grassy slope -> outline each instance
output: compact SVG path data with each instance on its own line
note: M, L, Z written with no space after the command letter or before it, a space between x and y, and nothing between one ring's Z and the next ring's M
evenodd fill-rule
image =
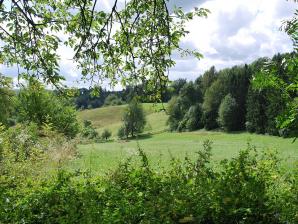
M291 139L287 139L271 136L258 135L246 133L238 133L230 134L218 132L196 131L198 132L178 133L170 133L166 132L149 136L145 136L137 141L133 140L127 141L115 141L106 143L86 145L79 146L79 151L82 156L78 159L72 162L71 167L75 168L90 169L95 172L100 172L115 168L119 161L123 161L130 156L137 155L138 144L148 155L154 165L160 161L161 165L166 166L169 164L171 156L183 159L186 154L193 158L195 157L195 152L202 148L202 143L208 139L213 141L213 160L219 161L225 158L230 158L236 155L239 150L245 148L249 140L251 144L256 146L258 150L266 148L272 148L277 150L282 158L287 160L283 163L288 167L293 167L294 163L298 161L298 140L293 144ZM80 112L80 117L86 119L90 119L100 132L104 128L109 128L115 134L118 128L121 124L121 116L125 106L118 106L116 107L111 107L85 111ZM146 112L148 122L152 128L149 132L156 133L166 129L166 121L167 117L163 112L155 113L156 108L152 108L152 104L144 104L144 108Z
M113 136L115 137L119 128L122 124L122 115L125 109L126 105L120 105L122 106L117 106L105 107L96 109L86 110L79 112L79 120L90 120L94 126L98 131L100 133L106 128L112 131ZM143 105L145 113L147 117L147 124L145 128L145 132L158 132L163 131L166 127L166 123L167 117L164 112L156 112L163 108L161 104L154 105L147 103Z

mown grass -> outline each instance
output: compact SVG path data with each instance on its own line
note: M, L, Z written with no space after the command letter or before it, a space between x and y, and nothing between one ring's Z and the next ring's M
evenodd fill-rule
M141 147L148 156L150 163L156 167L160 166L167 167L170 163L172 157L182 159L187 155L191 158L195 158L198 150L202 149L202 143L208 139L213 142L212 146L213 152L212 160L216 162L236 156L240 149L245 149L248 143L255 145L257 150L268 149L276 150L282 159L285 167L292 169L298 160L298 142L292 143L292 139L286 139L278 137L252 134L246 133L236 133L230 134L219 132L196 131L198 132L172 133L166 132L153 135L145 135L138 140L118 141L113 141L105 143L86 145L80 145L78 148L81 157L71 162L70 167L74 169L89 169L95 173L99 173L114 169L120 161L124 161L130 156L136 157L138 147Z

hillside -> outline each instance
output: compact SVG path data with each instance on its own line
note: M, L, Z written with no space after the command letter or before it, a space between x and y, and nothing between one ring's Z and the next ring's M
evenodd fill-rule
M80 111L78 114L79 120L90 120L99 133L104 129L108 129L112 131L114 137L116 136L118 130L122 124L122 116L125 109L126 105L121 105L119 106L115 106L105 107L94 109ZM154 133L163 131L167 128L166 126L167 116L165 112L160 110L164 107L166 107L166 104L158 104L144 103L143 106L146 115L147 121L145 128L145 133Z

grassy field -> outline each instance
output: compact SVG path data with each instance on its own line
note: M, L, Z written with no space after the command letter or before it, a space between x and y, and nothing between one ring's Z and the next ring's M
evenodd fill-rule
M105 107L96 109L86 110L79 112L79 120L90 120L100 134L103 130L103 129L107 129L111 130L114 138L117 136L117 130L121 127L122 123L122 115L125 109L125 105L117 106ZM147 123L145 127L145 133L154 133L164 131L166 128L166 123L167 117L165 112L159 111L164 107L166 107L166 104L154 104L145 103L143 106L146 115Z
M166 132L166 125L167 115L163 112L154 112L159 109L161 105L154 107L150 104L143 104L147 115L147 122L146 133L154 133L152 134L147 134L137 140L120 141L116 139L115 135L121 124L122 113L125 107L121 106L103 108L92 110L82 111L79 115L81 119L90 119L100 132L104 128L111 129L115 137L111 142L85 145L81 145L78 147L81 157L71 162L70 167L74 169L91 169L92 172L99 173L110 169L114 169L120 161L124 161L129 157L133 156L135 158L138 153L138 146L145 151L153 165L168 166L172 157L182 159L187 155L194 159L197 151L201 149L204 141L209 140L213 141L213 160L217 162L223 159L233 157L242 149L246 148L248 141L259 150L271 148L278 151L280 157L284 160L283 164L291 169L298 160L298 141L292 144L292 139L286 139L278 137L252 134L246 133L237 133L229 134L221 132L214 132L202 131L179 133L172 133Z
M202 149L202 145L205 140L211 140L213 143L213 159L217 162L223 159L233 157L242 149L246 148L248 142L257 147L258 150L270 148L271 149L276 149L285 161L283 162L286 167L292 168L298 160L298 143L292 143L292 139L285 139L277 137L250 134L246 133L230 134L216 132L196 131L198 132L180 133L163 133L150 136L146 136L138 140L120 141L86 145L79 145L79 152L81 157L71 163L71 168L82 169L90 169L94 172L100 172L115 168L120 161L125 161L125 159L131 156L135 157L138 152L138 145L145 151L153 165L160 164L165 167L169 164L171 157L183 159L187 155L192 158L195 158L197 150Z

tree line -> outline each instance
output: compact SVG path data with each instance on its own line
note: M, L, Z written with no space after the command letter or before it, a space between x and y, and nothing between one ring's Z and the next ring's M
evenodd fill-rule
M250 64L240 65L218 71L213 66L194 81L187 81L183 79L179 79L170 83L161 96L162 102L168 102L167 111L169 115L168 124L171 131L190 131L203 128L210 130L221 128L227 131L240 131L245 130L256 133L287 136L292 135L297 135L296 125L284 128L277 128L278 117L297 96L297 92L291 92L290 97L285 99L282 88L265 88L259 89L254 87L253 79L263 72L264 66L268 60L267 58L260 58ZM0 97L1 111L0 122L8 126L13 125L17 122L34 122L40 125L51 123L56 130L70 136L75 136L78 132L78 123L75 117L75 110L74 106L78 109L83 109L114 105L126 104L137 98L138 102L155 102L149 98L144 85L130 86L121 91L108 91L100 88L97 95L92 95L92 89L79 89L77 96L70 98L63 98L58 92L46 90L44 86L36 80L30 79L27 86L20 89L17 94L13 91L11 79L1 76ZM290 85L293 74L289 72L284 59L290 57L295 58L296 54L277 54L270 60L276 64L277 77ZM121 132L128 134L123 127Z
M258 74L263 72L264 66L269 58L260 58L250 64L240 65L216 71L215 67L212 67L201 76L194 81L187 82L185 79L179 79L173 82L171 86L175 88L174 94L169 102L168 107L169 118L168 123L171 131L176 131L195 130L203 128L210 130L221 128L227 131L236 131L247 130L255 133L287 136L294 135L297 131L296 127L279 129L276 124L280 114L286 109L289 102L294 101L297 96L297 92L293 92L290 98L284 99L282 89L274 88L265 88L259 89L255 87L253 80ZM277 65L276 75L286 83L290 84L292 75L288 70L287 66L284 62L286 58L296 58L295 53L287 54L275 54L271 60Z
M75 96L73 97L73 101L77 109L90 109L99 108L105 106L112 106L126 104L130 103L134 98L138 98L138 101L145 103L155 103L157 98L152 97L153 92L149 94L149 90L146 84L140 84L133 86L129 85L122 90L115 91L102 88L89 88L91 89L83 88L79 88L76 92ZM175 91L173 86L166 86L163 90L159 100L159 102L168 102L172 96Z

